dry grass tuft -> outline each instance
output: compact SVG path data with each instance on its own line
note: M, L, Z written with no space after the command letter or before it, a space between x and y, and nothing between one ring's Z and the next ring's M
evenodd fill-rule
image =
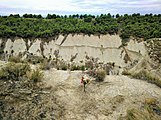
M147 98L143 103L141 108L135 108L128 110L127 109L127 113L125 117L119 118L119 120L160 120L161 116L161 110L160 106L161 104L158 103L160 102L156 100L158 99L152 98Z
M28 75L28 78L34 82L34 83L41 82L43 78L44 75L43 72L42 72L38 69L34 70Z
M135 78L139 79L146 80L151 83L153 83L160 87L161 87L161 80L156 76L155 76L151 73L147 71L143 70L137 73L132 74L132 77Z
M18 63L22 62L21 58L18 56L13 56L9 58L8 61Z
M91 70L87 72L86 73L88 74L93 77L94 77L97 82L101 82L104 81L106 74L105 70Z

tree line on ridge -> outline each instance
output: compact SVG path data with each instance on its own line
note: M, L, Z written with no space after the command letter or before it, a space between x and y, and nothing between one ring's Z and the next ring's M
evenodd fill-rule
M143 38L144 40L152 38L161 38L161 14L148 14L142 15L138 13L137 14L135 13L131 15L126 14L122 15L117 14L112 16L109 12L108 14L103 14L95 16L96 15L86 15L88 14L81 15L77 14L73 15L64 15L48 14L45 18L41 15L27 14L23 14L25 15L21 16L18 14L11 14L8 16L0 16L0 37L8 37L37 38L44 38L53 37L60 34L77 34L82 33L90 35L93 34L119 34L122 39L125 39L130 37Z

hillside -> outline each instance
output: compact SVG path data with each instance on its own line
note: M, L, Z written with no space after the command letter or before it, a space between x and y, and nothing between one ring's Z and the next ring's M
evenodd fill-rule
M26 120L37 119L56 119L67 120L71 119L82 120L114 120L118 119L125 120L145 120L143 119L152 120L160 120L161 116L161 109L160 104L161 82L160 78L161 72L159 52L160 39L153 39L146 41L139 41L133 38L132 38L124 45L122 45L122 39L117 35L104 35L96 36L92 35L90 36L81 34L77 35L72 35L70 34L67 36L60 35L56 38L46 42L42 38L36 39L12 38L3 38L0 40L1 48L1 55L0 84L1 88L0 105L0 118L5 120L21 118ZM83 87L80 83L80 79L85 74L91 78L91 83L87 85L86 92L83 91ZM102 82L98 82L95 71L103 70L107 74ZM131 75L128 77L120 74L126 74ZM43 72L44 76L40 73Z
M155 15L150 14L142 15L138 14L126 15L119 15L113 16L109 14L100 16L86 15L61 16L48 14L47 18L30 14L26 14L21 17L19 15L1 16L0 19L0 89L0 120L46 120L161 120L161 43L161 14ZM90 82L86 86L86 93L80 81L85 74Z
M160 120L161 116L160 99L161 101L161 89L155 85L142 80L136 79L132 79L126 76L118 75L108 75L103 82L96 82L94 79L86 88L86 92L83 91L83 87L80 81L81 77L84 73L81 71L66 71L51 69L44 72L44 76L41 82L33 82L33 79L21 78L21 80L1 80L0 83L1 88L0 105L0 117L2 120L19 119L29 120L34 119L44 119L42 120L51 119L68 120L72 119L79 120L115 120L119 119L126 120L145 120ZM5 65L1 62L1 67ZM32 66L33 70L37 66ZM13 69L18 69L17 67ZM12 66L9 67L12 68Z

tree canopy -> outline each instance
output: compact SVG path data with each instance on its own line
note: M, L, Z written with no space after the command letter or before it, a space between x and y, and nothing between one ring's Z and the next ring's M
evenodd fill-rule
M98 16L83 14L85 15L78 15L80 14L72 15L66 15L62 16L54 14L48 14L45 18L40 15L24 14L22 17L18 14L6 16L0 16L0 37L17 37L28 38L32 37L37 38L44 38L53 37L60 34L78 33L91 34L118 34L124 39L131 37L129 36L140 38L144 38L145 40L151 38L160 38L161 36L161 14L156 15L150 14L140 15L139 13L130 15L127 14L123 15L116 14L115 16L108 13L109 14L105 14L97 15Z

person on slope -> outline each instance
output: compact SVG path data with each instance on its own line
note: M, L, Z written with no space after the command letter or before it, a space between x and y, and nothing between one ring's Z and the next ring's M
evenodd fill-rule
M84 76L83 75L81 79L81 83L83 83L84 87L84 93L85 91L86 93L85 88L88 83L90 83L90 79L85 75Z

